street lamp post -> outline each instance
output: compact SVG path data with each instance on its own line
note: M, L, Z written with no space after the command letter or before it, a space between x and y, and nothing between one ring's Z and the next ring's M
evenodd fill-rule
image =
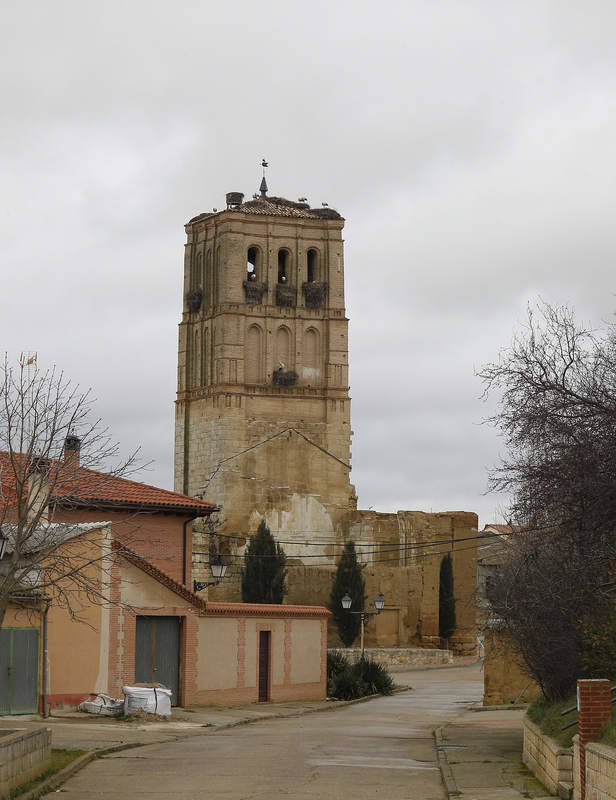
M193 590L195 593L204 589L210 586L215 586L219 584L225 576L228 566L218 553L210 562L210 566L212 574L215 580L209 582L193 581Z
M374 606L377 611L368 611L364 610L358 611L351 611L352 599L347 591L345 595L341 599L342 608L349 613L359 615L361 624L360 631L360 637L361 659L364 659L364 638L365 622L367 618L380 614L384 607L385 603L385 599L382 593L378 594L374 601Z

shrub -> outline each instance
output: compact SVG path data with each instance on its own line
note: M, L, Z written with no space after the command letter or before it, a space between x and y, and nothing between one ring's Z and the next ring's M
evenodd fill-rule
M349 668L350 664L347 657L340 650L335 650L327 652L327 674L328 680L336 675Z
M343 700L348 700L374 694L391 695L394 689L394 683L386 668L370 659L364 658L351 665L343 654L335 652L328 655L328 695Z
M394 688L394 683L387 669L382 665L370 659L363 658L356 666L367 689L367 694L373 694L392 695Z
M353 667L350 667L337 675L333 678L332 691L332 695L338 699L343 700L357 699L366 695L365 687L356 671Z

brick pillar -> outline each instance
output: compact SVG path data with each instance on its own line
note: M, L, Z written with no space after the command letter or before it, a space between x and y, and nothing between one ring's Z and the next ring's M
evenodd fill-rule
M585 799L585 744L597 740L602 727L611 719L611 702L610 681L605 679L577 680L577 685L579 701L579 742L581 799Z

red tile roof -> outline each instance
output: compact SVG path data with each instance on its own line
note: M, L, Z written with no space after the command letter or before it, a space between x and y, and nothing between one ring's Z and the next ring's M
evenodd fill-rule
M504 534L510 534L516 531L522 530L520 526L512 525L493 524L489 524L484 526L482 533L489 529L495 530L497 533Z
M327 608L320 606L243 603L216 602L207 602L206 615L246 616L296 617L327 617L332 614Z
M54 495L54 503L63 507L69 506L106 508L127 507L138 509L154 509L174 511L184 511L192 514L209 513L216 508L214 504L182 494L82 467L71 469L69 465L57 461L52 463L50 473L55 484ZM9 452L0 452L0 474L1 496L8 505L12 505L16 500L15 487L15 472Z
M256 197L245 202L240 205L215 212L206 212L198 215L189 220L188 225L225 212L236 213L240 212L253 215L267 215L281 217L290 217L312 219L342 219L341 215L335 209L327 207L311 208L306 202L296 202L282 197L268 196L264 197Z
M211 602L207 602L184 586L118 541L114 541L112 547L121 556L198 609L201 616L226 616L230 617L247 616L270 617L283 618L287 617L318 618L327 617L332 613L327 609L321 606L266 604Z

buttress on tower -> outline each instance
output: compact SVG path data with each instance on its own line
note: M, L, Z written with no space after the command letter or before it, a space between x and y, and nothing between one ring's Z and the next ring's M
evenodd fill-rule
M220 531L240 539L254 533L263 517L276 537L299 542L297 547L285 545L288 557L300 557L308 540L323 542L322 555L333 559L335 542L343 538L350 514L356 507L355 489L350 482L350 406L348 368L348 321L345 314L344 286L343 217L334 209L268 196L263 183L261 195L245 202L241 193L228 193L226 209L198 215L187 223L184 269L184 308L179 330L178 388L176 408L175 489L190 495L200 495L222 506Z

